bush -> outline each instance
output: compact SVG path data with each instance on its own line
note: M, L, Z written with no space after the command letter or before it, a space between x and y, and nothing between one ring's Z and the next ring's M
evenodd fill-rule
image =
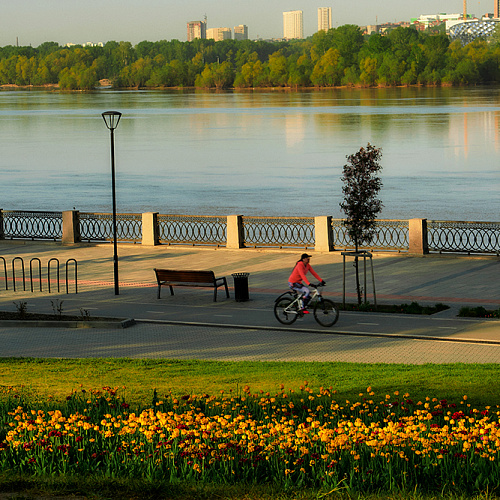
M404 314L430 315L449 309L449 306L441 303L437 303L433 306L423 306L415 302L408 304L392 305L380 304L376 306L367 302L365 302L360 305L352 304L346 304L344 309L341 305L341 309L348 311L373 312L395 313Z
M485 318L500 318L500 308L496 310L488 310L481 306L473 307L469 307L465 306L460 309L458 316L461 317Z

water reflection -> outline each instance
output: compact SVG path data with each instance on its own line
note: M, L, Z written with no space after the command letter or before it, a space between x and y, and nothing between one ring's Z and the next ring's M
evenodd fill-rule
M428 217L473 220L498 220L500 212L500 172L497 159L499 148L500 93L498 88L398 88L394 89L338 89L296 92L279 91L213 92L183 90L167 91L104 91L92 93L78 93L1 91L0 96L0 179L3 208L59 210L75 206L81 210L109 211L109 140L99 114L106 109L117 109L124 114L116 135L118 210L132 212L155 210L165 213L236 213L271 215L287 215L328 213L338 217L341 192L340 174L345 157L369 142L383 148L384 218L405 218L424 214ZM37 185L40 194L27 204L24 191ZM300 202L312 192L319 203L310 207ZM207 189L212 193L214 201L204 199Z

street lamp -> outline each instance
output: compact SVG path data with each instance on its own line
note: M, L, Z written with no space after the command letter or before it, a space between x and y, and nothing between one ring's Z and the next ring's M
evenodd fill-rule
M111 133L111 160L112 182L112 199L113 221L113 244L114 252L113 256L114 268L114 281L115 295L119 295L118 270L117 239L116 210L116 201L115 178L114 140L114 131L117 127L122 115L120 112L114 111L109 111L101 113L107 127Z

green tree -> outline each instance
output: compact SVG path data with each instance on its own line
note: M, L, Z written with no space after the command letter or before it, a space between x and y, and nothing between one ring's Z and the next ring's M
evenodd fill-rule
M310 59L306 55L302 55L290 64L289 73L288 85L292 87L302 87L309 86L311 83L310 76L312 72L312 63Z
M379 162L382 155L381 149L374 147L369 142L366 148L361 147L357 153L347 156L347 164L344 165L342 178L343 184L342 190L344 197L340 205L341 210L345 213L346 217L344 224L350 237L355 244L355 253L359 254L359 246L365 243L370 243L376 233L376 217L382 209L383 205L377 196L382 186L382 182L378 174L382 168ZM355 258L356 286L358 305L360 305L362 292L359 279L358 254Z
M375 84L377 79L377 69L378 61L376 57L368 56L361 60L360 65L361 72L360 77L360 82L364 85L371 86Z
M355 25L344 25L332 30L331 37L331 47L338 50L340 55L344 62L344 66L347 67L358 64L358 55L364 44L364 39L361 31L359 27Z
M335 86L340 85L343 74L343 70L338 49L329 49L316 63L311 74L311 82L316 86Z
M394 53L390 52L391 53L385 53L382 62L379 67L378 72L378 80L379 84L388 85L397 85L401 84L401 79L404 73L406 65L404 61L400 60Z
M197 87L208 88L225 89L231 87L234 81L234 72L231 63L225 60L222 64L214 63L205 66L205 68L200 75L196 78L195 85Z
M283 51L279 50L269 56L268 64L270 85L275 86L283 86L287 85L288 77L287 58L283 55Z
M249 56L247 62L242 66L241 71L237 73L235 78L234 85L236 88L243 87L247 87L251 88L259 86L263 82L264 72L264 68L262 63L258 58L258 54L255 52Z

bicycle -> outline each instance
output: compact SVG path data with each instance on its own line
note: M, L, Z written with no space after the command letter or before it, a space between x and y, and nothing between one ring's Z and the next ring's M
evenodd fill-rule
M290 290L282 294L275 300L274 313L277 320L282 324L289 325L293 323L300 317L304 317L303 308L303 294L294 290ZM324 286L320 282L316 285L307 285L314 289L311 298L310 305L314 306L313 311L315 320L321 325L327 327L334 325L337 321L339 317L339 307L331 300L323 298L318 288Z

